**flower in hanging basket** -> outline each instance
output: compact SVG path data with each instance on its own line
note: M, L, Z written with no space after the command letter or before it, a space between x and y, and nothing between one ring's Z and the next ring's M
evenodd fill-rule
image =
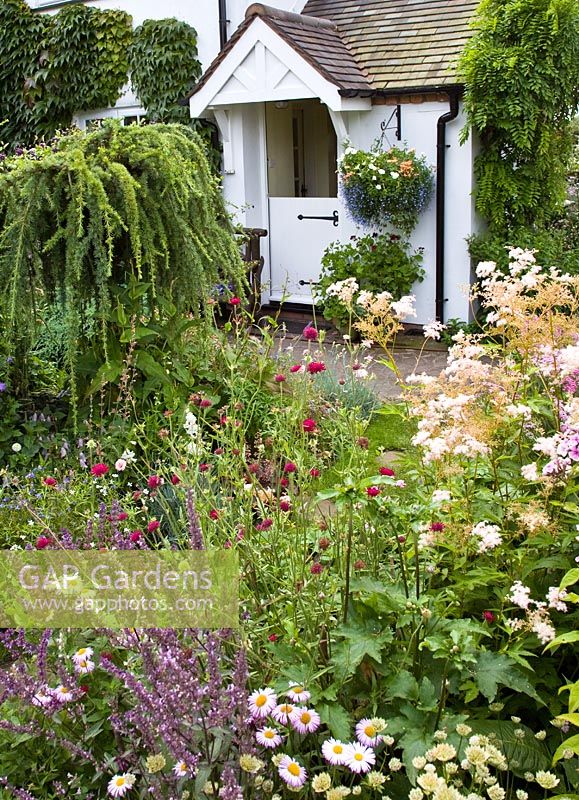
M434 184L433 171L424 158L416 155L413 149L394 147L386 151L381 151L379 143L375 143L370 151L357 150L350 146L346 147L344 155L340 162L341 192L345 204L351 217L356 223L367 226L378 226L391 225L409 234L416 225L420 214L426 207L431 199Z

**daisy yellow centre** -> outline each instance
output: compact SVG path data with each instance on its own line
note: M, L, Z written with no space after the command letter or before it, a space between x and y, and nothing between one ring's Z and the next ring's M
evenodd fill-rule
M309 712L303 712L300 717L301 722L306 725L310 723L312 718Z
M258 696L255 702L256 707L261 707L265 705L267 701L267 696L263 694Z
M86 648L82 648L77 651L77 655L80 656L84 655L86 652Z
M354 759L357 761L362 761L363 759L364 758L362 753L357 753L354 755Z
M264 737L268 739L273 739L275 736L275 734L273 730L268 730L264 731Z
M126 779L123 777L118 777L116 780L115 784L117 787L121 787L125 785Z
M297 777L300 775L300 768L298 764L294 762L292 762L287 766L288 771L292 776Z
M338 744L337 744L333 746L333 752L336 754L342 754L343 752L343 746Z
M60 688L60 692L64 694L64 693L68 693L69 691L68 687L65 686L61 686Z
M297 694L299 694L303 692L304 691L304 687L300 686L293 686L292 689L293 692Z
M293 706L288 704L280 706L280 712L286 714L291 714L293 711Z
M366 736L371 738L375 736L377 732L375 727L373 725L369 725L364 728L364 732Z

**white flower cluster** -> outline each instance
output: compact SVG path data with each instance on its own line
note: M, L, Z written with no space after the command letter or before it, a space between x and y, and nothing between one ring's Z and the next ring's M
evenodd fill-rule
M483 521L476 524L471 531L471 537L478 539L478 552L482 554L499 546L502 542L502 538L499 526Z
M555 639L556 631L550 618L548 609L554 609L565 613L568 609L564 600L567 595L566 590L555 587L550 587L546 597L546 602L531 599L531 589L518 580L511 585L508 598L515 606L525 611L525 617L510 620L508 624L512 630L523 630L535 633L543 645Z
M359 286L355 278L351 277L344 280L336 282L327 287L326 292L326 296L336 298L350 309L352 306L354 297L359 290Z

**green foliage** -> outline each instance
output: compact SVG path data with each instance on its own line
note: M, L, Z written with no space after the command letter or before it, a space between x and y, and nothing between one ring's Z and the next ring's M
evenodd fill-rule
M188 109L177 104L200 75L201 67L197 57L197 35L192 27L175 19L147 20L133 32L131 16L122 10L102 10L79 3L67 6L54 15L35 14L23 0L6 0L0 8L0 120L7 119L2 138L12 145L30 146L40 137L52 137L57 130L70 126L74 111L104 108L115 103L130 75L142 103L153 121L188 123Z
M147 110L148 116L153 121L186 123L189 119L188 107L178 106L178 101L184 97L201 74L201 66L197 56L197 33L190 25L174 18L158 20L147 20L135 30L129 53L131 69L131 82L139 98Z
M127 79L128 70L127 49L132 38L131 17L125 12L117 10L100 10L78 4L67 7L54 16L36 14L21 0L8 0L0 10L0 50L2 57L0 68L0 117L8 120L3 136L15 144L30 144L39 136L52 136L57 129L68 126L76 109L105 107L114 103Z
M469 124L479 136L482 149L474 164L477 179L476 202L478 211L499 231L530 223L546 221L561 206L565 198L565 170L570 148L569 121L577 109L579 77L579 8L574 0L482 0L475 23L476 33L467 44L460 60L460 72L466 85L465 104ZM467 127L462 138L469 136Z
M322 301L321 309L325 319L334 320L343 325L349 321L348 309L338 298L328 293L328 288L334 283L353 277L361 290L375 292L389 291L397 299L409 292L414 282L423 280L424 274L422 267L422 248L411 253L410 245L395 234L369 234L361 237L354 236L347 242L334 242L329 245L322 258L322 268L319 282L314 288L316 298Z
M131 277L148 283L147 301L151 316L158 315L157 294L161 294L181 312L186 311L195 317L207 315L204 303L215 284L232 282L241 291L242 262L225 211L217 180L211 173L200 138L188 128L174 125L124 126L110 122L88 135L78 132L62 137L52 146L6 160L0 176L0 281L7 289L4 299L6 338L25 349L33 339L37 293L50 301L58 298L65 310L68 337L67 364L74 375L80 335L86 308L96 315L107 362L107 327L112 287L126 285Z

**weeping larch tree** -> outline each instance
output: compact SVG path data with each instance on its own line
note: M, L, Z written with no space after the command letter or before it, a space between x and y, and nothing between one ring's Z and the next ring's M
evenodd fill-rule
M62 303L66 313L67 347L74 406L77 345L83 322L83 310L90 306L96 313L105 350L112 289L135 279L148 285L146 304L149 314L158 314L157 295L170 299L180 311L199 317L209 316L206 301L216 284L229 284L241 293L244 273L238 247L223 201L218 178L211 171L201 139L190 129L180 125L123 126L112 121L91 132L74 131L4 161L0 171L0 279L4 335L23 355L33 338L38 300Z

